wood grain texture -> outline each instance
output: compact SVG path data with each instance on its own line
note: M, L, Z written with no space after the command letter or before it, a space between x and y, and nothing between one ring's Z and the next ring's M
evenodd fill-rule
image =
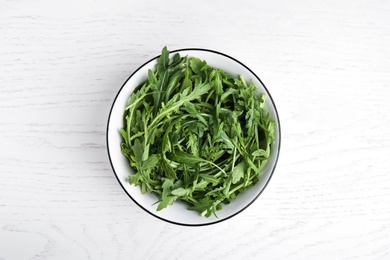
M372 1L206 1L200 0L191 4L180 1L96 1L0 0L0 259L260 259L390 259L390 170L388 157L390 150L389 88L390 54L390 1ZM165 44L170 48L199 47L217 50L235 57L250 67L265 83L276 103L281 118L282 148L277 169L269 185L257 201L246 210L234 218L216 225L194 228L177 226L157 220L136 206L121 189L111 169L106 152L105 133L109 110L117 92L128 76L146 61L158 54Z

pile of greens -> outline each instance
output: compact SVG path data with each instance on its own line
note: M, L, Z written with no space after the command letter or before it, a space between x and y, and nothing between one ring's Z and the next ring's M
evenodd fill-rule
M178 200L189 205L189 209L198 211L202 216L208 217L222 208L222 203L226 204L248 188L256 184L259 176L271 153L271 144L274 139L275 122L270 119L270 115L263 110L266 94L257 94L254 82L247 83L241 75L235 77L219 69L211 67L204 61L195 57L181 57L177 52L170 60L168 51L165 46L154 70L148 70L148 79L133 92L128 105L125 109L123 127L120 131L123 138L121 149L136 173L128 176L128 180L132 185L140 186L142 193L152 193L157 195L158 211Z

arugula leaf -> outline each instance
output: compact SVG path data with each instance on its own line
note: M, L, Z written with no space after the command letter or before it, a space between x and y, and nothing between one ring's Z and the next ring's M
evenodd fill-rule
M194 74L201 74L204 69L205 71L205 68L207 65L206 61L202 61L201 59L197 58L193 58L191 59L190 60L190 66Z
M159 204L158 203L157 211L159 211L165 208L170 205L172 205L174 201L175 201L177 197L175 196L167 196L164 200L163 198Z
M204 180L208 182L214 184L212 185L217 185L219 182L218 178L215 177L211 175L207 174L200 174L200 177Z
M160 160L158 155L156 154L152 154L151 156L146 159L147 160L143 162L142 169L145 171L149 170L156 166L158 164L159 160Z
M199 211L202 216L208 217L216 213L217 210L220 209L218 206L221 202L219 200L215 200L211 198L207 197L203 197L205 198L200 199L198 203L196 203L188 209Z
M235 76L208 65L206 61L195 57L181 56L177 52L171 59L168 49L164 47L154 70L149 70L147 78L131 95L123 117L123 128L119 130L122 137L121 152L128 160L135 173L128 176L129 183L140 187L142 193L154 193L158 198L157 210L161 210L178 201L186 203L189 209L197 211L202 216L209 217L221 209L223 204L229 203L248 188L256 184L272 152L271 145L275 138L274 133L276 125L264 108L266 94L257 92L253 81L248 81L241 75Z
M223 90L222 79L221 74L219 70L214 70L211 72L211 76L212 74L214 79L213 83L215 90L215 92L217 96L221 96L223 94Z
M140 170L142 165L142 160L143 148L139 139L136 139L134 143L133 150L133 151L135 158L135 162L137 166L138 170Z
M169 52L166 46L162 49L162 52L160 56L157 61L157 64L156 68L158 73L164 72L168 67L169 63ZM177 60L177 56L175 60L176 62Z
M187 189L181 187L173 190L172 190L171 194L177 196L185 196L189 195L190 191L191 190Z
M246 166L244 161L241 162L235 166L232 172L232 184L235 184L239 182L242 177L243 179L245 171L246 170Z
M173 180L170 178L164 178L164 180L162 186L161 185L162 191L161 198L162 200L166 199L171 192L172 188L174 185L174 180Z

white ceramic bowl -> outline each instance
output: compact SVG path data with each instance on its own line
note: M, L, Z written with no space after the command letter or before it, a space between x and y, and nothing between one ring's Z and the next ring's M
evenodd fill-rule
M171 58L176 52L183 56L187 55L197 57L206 61L210 66L221 69L232 75L242 74L246 80L252 79L261 93L266 93L267 97L266 101L265 108L270 114L272 119L276 121L275 140L272 146L272 155L263 170L258 183L240 195L228 205L223 205L223 209L217 212L218 219L213 215L207 218L202 216L196 211L187 210L185 205L179 202L174 202L174 204L160 211L156 211L157 205L157 197L152 194L141 194L140 187L128 184L127 176L133 172L127 160L121 153L120 144L122 141L119 130L123 124L123 113L130 96L135 87L147 79L148 69L154 70L158 56L148 61L135 71L126 81L118 93L113 103L108 120L107 133L107 146L109 158L116 177L124 190L135 203L147 212L160 219L175 224L191 226L199 226L203 225L214 224L230 218L241 212L256 200L268 183L276 167L280 149L280 124L278 114L275 105L269 92L259 78L247 67L236 59L222 53L205 49L195 49L182 49L169 52Z

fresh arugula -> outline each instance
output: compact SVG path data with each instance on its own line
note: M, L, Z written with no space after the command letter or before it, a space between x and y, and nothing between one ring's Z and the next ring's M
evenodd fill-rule
M128 177L129 183L141 187L141 192L157 194L159 211L177 201L188 203L189 209L198 211L202 216L209 217L241 193L258 182L258 178L271 153L271 144L274 139L275 122L270 119L270 115L264 110L265 94L257 94L257 89L252 81L248 82L240 75L234 76L210 66L204 61L195 57L181 57L177 52L170 60L168 49L164 47L154 70L148 70L148 79L131 94L129 105L125 108L123 127L120 131L123 138L121 149L135 172Z

